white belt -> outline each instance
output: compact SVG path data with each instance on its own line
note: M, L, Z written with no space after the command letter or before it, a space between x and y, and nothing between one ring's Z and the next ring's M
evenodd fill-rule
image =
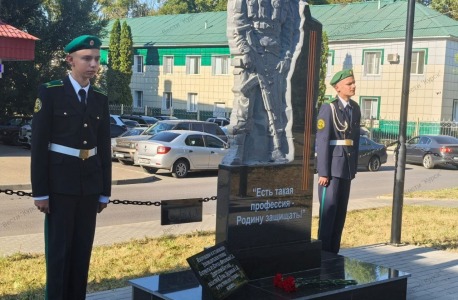
M51 151L60 153L72 156L81 158L83 160L88 158L97 154L97 147L96 147L92 149L76 149L52 143L51 142L49 150Z
M330 145L334 145L349 146L353 146L353 140L351 139L347 139L343 140L330 140Z

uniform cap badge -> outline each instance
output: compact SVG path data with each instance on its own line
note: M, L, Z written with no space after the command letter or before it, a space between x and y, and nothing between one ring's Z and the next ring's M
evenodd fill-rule
M325 128L325 121L323 119L319 119L318 122L317 126L320 131L322 129Z
M94 41L92 39L90 42L91 47L92 46L94 45Z
M40 99L38 98L37 97L34 108L34 113L38 113L41 109L42 107L42 103Z

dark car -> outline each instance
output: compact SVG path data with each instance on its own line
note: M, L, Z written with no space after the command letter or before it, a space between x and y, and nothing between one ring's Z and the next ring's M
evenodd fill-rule
M155 118L159 120L176 120L179 119L173 116L152 116Z
M139 123L141 127L148 127L157 123L159 120L153 117L138 115L121 115L121 118L135 121Z
M207 122L211 122L219 124L217 125L221 127L222 127L226 126L230 124L230 120L228 118L216 117L212 117L214 118L209 118L208 117Z
M360 136L359 149L358 167L364 167L373 172L378 171L381 165L387 163L387 149L385 145L379 144L375 142L364 136Z
M360 136L359 149L358 167L363 167L370 171L374 172L379 170L381 165L387 162L387 150L385 145L379 144L375 142L364 136ZM315 147L315 157L316 155L316 145ZM315 167L316 165L316 156L315 158Z
M228 141L227 136L221 128L216 123L200 121L190 120L180 120L167 120L161 121L157 124L153 126L144 133L145 134L153 135L162 131L167 130L188 130L204 132L214 135L226 142Z
M431 169L439 165L453 165L458 167L458 139L447 135L419 135L409 140L406 145L406 163L421 164L427 169Z
M126 119L124 119L122 120L127 127L128 131L129 130L136 127L140 127L140 125L137 121Z
M114 124L110 124L110 132L111 138L117 137L121 135L122 134L127 131L127 129L121 126Z
M16 117L8 117L2 120L0 124L0 138L4 143L11 144L18 146L22 145L19 139L20 131L23 126L31 124L32 117L14 116Z

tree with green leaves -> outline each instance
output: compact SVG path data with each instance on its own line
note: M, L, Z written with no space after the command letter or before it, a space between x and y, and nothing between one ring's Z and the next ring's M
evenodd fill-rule
M321 62L319 78L319 87L318 106L318 110L324 102L325 100L326 89L326 85L325 81L327 73L327 66L329 49L327 32L323 31L322 37L321 52Z
M122 87L123 77L120 71L121 59L121 49L120 45L121 35L121 28L120 21L116 20L113 25L110 34L110 39L108 52L107 75L107 88L108 98L111 103L121 103Z
M158 12L159 15L175 14L198 13L204 12L227 11L227 4L228 0L166 0L163 5Z
M67 75L69 68L65 60L66 54L63 50L66 45L75 38L84 34L94 35L102 38L105 34L104 29L108 22L99 18L97 0L1 0L0 20L4 22L39 38L40 40L35 42L35 61L4 61L5 72L0 80L0 93L2 97L0 104L0 114L23 114L27 115L32 113L39 85L54 80L61 79Z
M152 0L148 1L132 0L99 0L101 11L103 18L110 19L117 19L128 18L141 17L145 16L154 15L159 8L159 2L162 0Z
M442 14L443 14L453 19L458 21L458 1L456 0L432 0L431 4L431 8Z
M132 75L133 53L133 43L131 30L126 21L124 21L122 25L120 40L120 54L119 63L120 61L119 69L121 73L123 78L121 92L121 96L118 102L128 105L132 105L133 103L132 94L129 85L131 81Z

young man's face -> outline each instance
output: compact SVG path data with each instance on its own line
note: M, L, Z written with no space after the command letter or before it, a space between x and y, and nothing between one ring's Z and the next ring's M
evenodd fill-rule
M71 65L73 77L79 77L85 79L90 79L96 74L99 69L100 63L100 49L84 49L72 53L67 56L67 62Z
M337 83L335 87L336 91L338 92L340 96L346 97L350 97L355 95L356 86L355 84L355 80L353 76L344 79Z

